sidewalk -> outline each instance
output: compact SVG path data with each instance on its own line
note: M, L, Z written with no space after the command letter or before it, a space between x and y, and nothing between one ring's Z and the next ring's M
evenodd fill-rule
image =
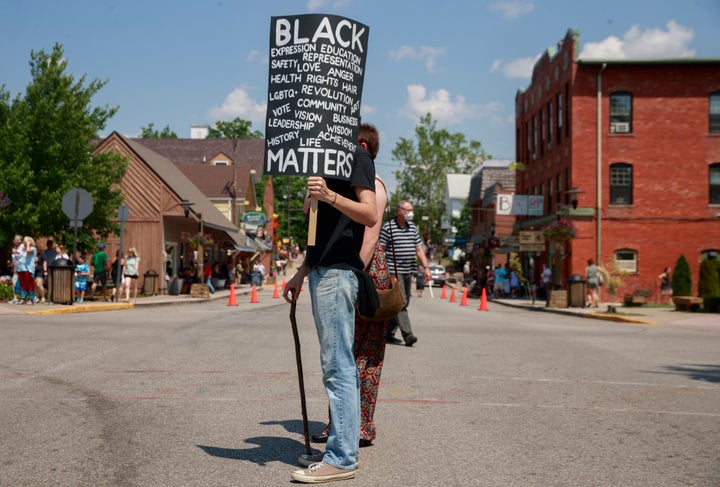
M661 306L657 305L645 306L626 307L619 303L601 303L598 308L546 308L544 300L536 300L534 304L531 300L516 299L489 299L489 302L523 309L569 315L620 322L632 323L644 325L660 325L696 317L716 317L720 326L720 316L699 312L676 311L673 305ZM615 312L610 311L611 306L615 308Z
M0 316L7 315L24 315L62 314L109 311L138 307L192 304L204 302L222 300L229 302L230 290L222 289L217 291L208 298L193 298L186 294L182 295L173 295L161 294L149 296L138 295L135 303L109 302L102 300L87 300L81 304L75 303L68 305L45 303L38 303L34 305L14 305L6 302L0 303ZM236 300L243 299L248 299L252 291L252 285L245 284L235 287ZM266 285L262 287L257 287L258 292L268 288L273 289L274 285Z

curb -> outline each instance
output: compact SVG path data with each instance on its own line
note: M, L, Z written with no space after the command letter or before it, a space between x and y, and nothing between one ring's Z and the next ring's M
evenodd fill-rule
M56 308L41 310L27 311L23 314L30 315L68 314L91 312L110 311L133 308L136 306L132 303L107 303L109 304L91 305L74 305Z
M30 310L22 309L24 310L17 309L10 313L4 313L0 312L0 315L10 314L8 315L39 315L68 314L113 311L146 307L192 304L228 299L229 295L212 295L207 298L197 298L183 297L176 299L171 299L160 301L143 301L132 303L117 303L111 302L92 304L82 304L74 303L71 305L60 305L47 309L41 309L35 308ZM244 296L250 294L251 288L240 290L236 289L235 296ZM264 290L261 286L258 291Z
M660 323L625 316L611 313L587 312L572 311L568 308L564 310L563 309L549 308L537 306L529 306L498 301L494 300L489 300L493 303L515 308L541 312L551 313L603 320L608 321L654 326L658 326Z

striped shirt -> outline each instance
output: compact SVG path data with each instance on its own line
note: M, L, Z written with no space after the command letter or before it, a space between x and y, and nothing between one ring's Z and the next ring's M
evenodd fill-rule
M406 227L402 227L398 226L397 219L392 219L384 224L381 229L379 237L379 244L386 248L386 258L389 273L395 273L395 256L397 259L397 270L398 274L413 274L417 272L417 264L416 259L417 247L422 244L417 228L412 222L406 222ZM392 225L392 241L390 237L390 225ZM395 246L395 255L393 255L393 246Z

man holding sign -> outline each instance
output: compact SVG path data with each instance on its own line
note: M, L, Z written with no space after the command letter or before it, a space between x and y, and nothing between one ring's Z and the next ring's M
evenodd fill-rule
M331 414L331 426L323 461L292 473L293 480L308 483L318 483L353 478L359 453L360 403L357 370L353 354L355 310L358 301L359 283L354 271L365 268L359 254L366 226L373 226L377 220L374 163L369 153L357 144L360 106L369 28L357 22L337 16L313 14L297 16L275 17L271 18L268 104L266 122L265 173L270 174L291 174L308 176L307 193L312 200L307 254L304 263L286 285L283 295L288 302L297 300L305 278L308 278L312 308L320 345L321 366Z
M328 481L353 477L359 449L360 406L357 370L353 353L355 311L358 297L358 282L354 269L364 268L359 254L365 227L374 225L377 219L374 163L368 152L358 145L353 170L353 180L346 181L313 177L308 178L308 194L319 201L316 245L308 248L304 263L286 285L284 296L288 302L298 298L304 279L308 277L312 308L319 340L323 378L330 406L331 426L323 461L293 473L294 480L317 483L322 478Z

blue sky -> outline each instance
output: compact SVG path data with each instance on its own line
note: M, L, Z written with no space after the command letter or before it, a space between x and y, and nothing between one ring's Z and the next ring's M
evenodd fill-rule
M485 150L496 158L514 159L514 98L517 90L528 86L535 59L565 36L568 29L579 30L582 57L648 58L677 57L720 58L720 0L608 0L588 2L573 0L449 0L444 2L412 0L293 0L237 1L225 0L0 0L0 82L13 96L23 91L30 79L29 62L31 49L51 51L55 42L63 45L70 73L109 81L92 103L120 107L106 129L134 137L151 122L158 130L168 125L181 137L189 137L190 125L242 118L252 121L254 129L263 130L267 92L269 29L271 16L322 13L346 16L371 27L362 108L363 121L374 123L382 134L377 170L387 180L399 163L390 154L400 137L413 138L415 125L423 114L431 111L439 126L481 142Z

